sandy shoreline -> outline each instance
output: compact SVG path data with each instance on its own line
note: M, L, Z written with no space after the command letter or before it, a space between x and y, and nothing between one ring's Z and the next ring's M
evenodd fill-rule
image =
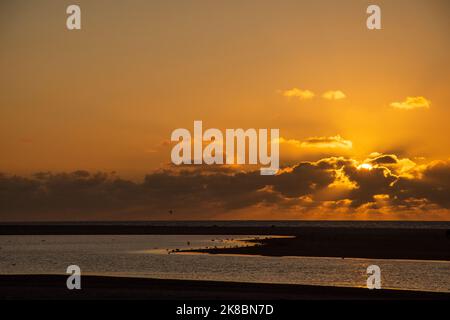
M67 290L66 285L67 276L61 275L0 275L0 299L94 299L140 299L163 300L215 300L219 299L272 300L284 299L289 300L303 299L310 300L387 300L450 300L450 294L442 293L393 290L370 290L363 288L352 288L317 286L282 284L271 284L203 281L136 278L97 276L82 276L82 290Z

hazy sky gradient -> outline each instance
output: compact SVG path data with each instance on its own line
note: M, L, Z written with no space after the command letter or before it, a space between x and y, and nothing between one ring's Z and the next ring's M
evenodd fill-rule
M394 154L400 159L408 159L419 165L449 159L450 77L449 49L450 3L446 0L399 0L393 1L327 0L305 1L296 0L164 1L131 0L49 1L3 0L0 5L0 172L25 176L39 171L66 172L78 170L116 172L120 177L140 182L145 174L166 166L170 159L170 133L177 128L192 128L194 120L203 120L205 128L280 128L280 136L294 143L281 145L281 163L292 165L304 161L317 161L328 156L341 156L363 162L371 153ZM352 143L352 148L305 148L297 146L311 138L337 137ZM382 8L382 31L369 31L366 27L366 7L374 2ZM82 8L82 31L66 30L66 7L74 2ZM431 107L408 110L393 108L391 103L404 101L408 97L424 97L431 102ZM283 97L282 92L294 88L313 91L316 97L304 100ZM341 90L347 97L341 100L327 100L320 97L328 90Z

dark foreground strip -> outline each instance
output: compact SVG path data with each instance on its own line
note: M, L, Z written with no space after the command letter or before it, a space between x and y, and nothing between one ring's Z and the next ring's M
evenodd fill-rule
M56 299L61 300L118 300L123 299L132 300L136 299L155 300L176 300L180 301L197 300L240 300L244 301L259 300L445 300L450 301L450 293L439 293L393 290L370 290L363 288L353 288L280 284L245 283L233 282L181 280L93 276L81 276L81 290L68 290L66 284L67 276L63 275L0 275L0 298L11 300L29 299L50 300Z

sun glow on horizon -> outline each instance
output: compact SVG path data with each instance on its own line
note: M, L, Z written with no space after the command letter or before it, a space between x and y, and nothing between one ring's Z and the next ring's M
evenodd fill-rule
M371 164L367 163L364 163L360 165L356 168L359 170L369 170L369 171L373 169L373 166Z

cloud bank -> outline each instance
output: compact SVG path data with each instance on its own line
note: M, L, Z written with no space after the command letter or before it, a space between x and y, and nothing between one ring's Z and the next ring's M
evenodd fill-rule
M447 218L450 211L450 160L431 162L425 165L412 165L409 159L400 159L394 155L379 155L364 161L370 164L370 170L354 159L339 157L326 158L313 162L303 162L283 169L277 176L261 176L258 171L238 171L233 167L198 166L164 169L147 175L139 182L122 179L114 174L79 171L68 173L38 173L31 177L0 175L0 220L95 220L160 219L169 218L169 210L178 219L212 219L227 212L263 210L269 208L277 213L274 219L283 219L285 212L294 212L300 216L311 213L351 216L355 213L385 215L401 213L416 214L442 213Z

